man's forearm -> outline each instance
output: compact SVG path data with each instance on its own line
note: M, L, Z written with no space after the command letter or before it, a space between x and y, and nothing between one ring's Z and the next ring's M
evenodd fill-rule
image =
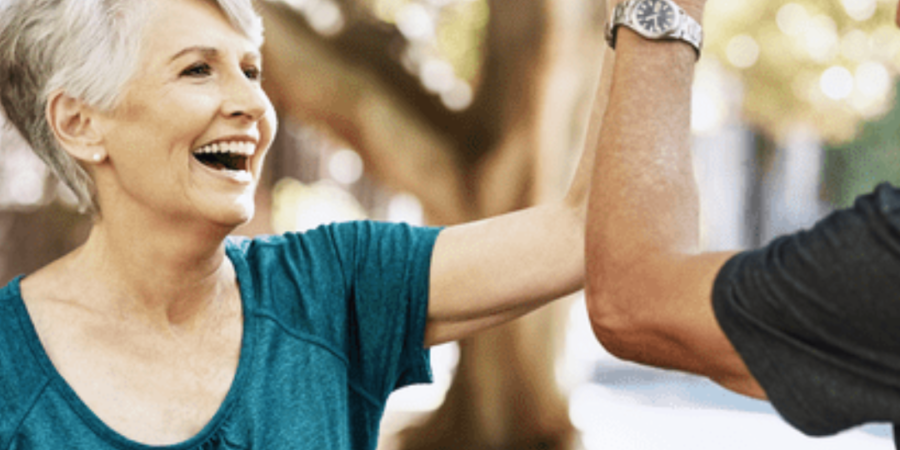
M643 39L627 28L620 27L618 35L613 85L599 142L590 202L587 239L589 268L592 274L588 282L589 289L600 290L607 288L618 270L626 269L632 262L659 254L695 251L698 241L698 213L699 207L690 154L690 117L691 87L696 54L690 46L682 42L652 41ZM697 14L701 8L693 4L683 6Z
M738 392L761 398L765 395L717 323L710 300L715 277L733 253L705 254L699 252L699 200L692 169L690 134L691 90L696 53L690 45L680 42L647 41L626 29L620 29L611 95L599 142L588 212L586 250L588 307L594 332L607 349L617 356L642 363L700 374ZM703 0L677 0L699 23Z

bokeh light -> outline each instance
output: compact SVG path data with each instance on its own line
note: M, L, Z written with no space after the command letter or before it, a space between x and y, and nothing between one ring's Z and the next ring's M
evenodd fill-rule
M469 107L473 100L474 94L470 85L466 82L462 80L456 80L451 88L445 91L441 92L441 99L444 105L449 109L453 111L461 111Z
M817 15L809 20L802 34L806 50L810 58L817 62L826 62L833 58L839 50L838 43L837 26L835 22L831 17L824 15Z
M452 89L456 81L456 77L452 65L448 62L444 60L436 58L429 58L420 66L420 76L423 86L429 91L433 93L441 93Z
M788 36L794 36L801 35L806 30L810 16L807 11L803 6L796 3L787 3L778 10L776 21L779 29Z
M305 184L297 180L286 178L278 182L273 191L273 226L278 234L293 231L304 231L312 229L324 224L366 219L367 215L364 209L352 195L332 182L324 180L311 184Z
M48 200L47 189L47 179L50 174L45 164L32 152L30 147L12 127L8 125L0 113L0 208L31 208L39 206Z
M738 74L744 87L743 118L750 124L777 140L785 137L793 127L811 126L826 143L837 143L852 139L860 129L859 122L876 118L893 107L894 81L900 68L900 33L893 21L897 6L894 0L833 0L827 1L801 0L737 1L729 2L708 2L704 23L707 38L703 58L715 57L728 63L726 67Z
M414 195L407 193L399 193L392 196L388 205L387 219L392 222L400 222L412 225L424 225L424 215L423 208L420 202Z
M850 71L843 67L839 66L833 66L824 71L820 79L820 86L823 93L828 97L834 100L841 100L847 98L852 93L854 86L854 79Z
M328 164L329 173L334 180L342 184L347 185L353 184L360 180L364 171L364 164L359 154L352 150L348 149L341 149L330 156Z
M449 389L459 361L459 346L455 341L437 346L431 348L431 367L434 381L429 385L420 385L410 386L393 392L389 398L385 408L389 412L424 412L436 410L443 403Z
M868 61L859 65L855 72L855 77L856 85L860 92L864 95L871 98L882 98L887 97L890 93L892 81L889 73L887 69L883 64L873 61Z
M287 5L304 16L309 24L316 32L325 36L333 36L342 32L346 24L346 20L340 6L332 0L268 0L271 1L278 1Z
M726 49L726 54L729 62L734 66L740 69L745 69L753 66L758 61L760 50L759 46L755 40L751 36L744 34L733 37L729 42Z
M877 8L877 4L876 0L840 0L847 14L855 20L860 22L868 20L873 16Z
M434 20L429 12L423 5L416 3L409 3L397 13L396 22L398 28L408 40L422 40L433 39L435 32L435 27Z
M489 15L489 10L486 0L369 0L372 13L383 21L394 24L407 40L404 47L399 53L399 61L407 72L417 76L427 91L438 96L446 108L452 111L466 110L472 103L482 62L482 43L485 36Z

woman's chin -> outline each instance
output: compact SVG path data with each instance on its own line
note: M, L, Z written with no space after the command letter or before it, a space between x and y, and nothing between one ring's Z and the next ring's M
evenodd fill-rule
M205 203L199 208L202 216L211 222L223 227L230 228L235 228L248 222L253 218L255 211L255 204L254 197L251 193L230 199L210 199L213 200Z
M250 202L236 205L222 212L220 220L218 222L227 227L235 228L247 223L253 218L255 211L255 204L251 200Z

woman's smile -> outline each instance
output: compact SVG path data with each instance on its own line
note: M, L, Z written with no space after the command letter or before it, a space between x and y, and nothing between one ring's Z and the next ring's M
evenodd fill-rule
M252 169L251 160L256 152L257 142L249 138L226 138L200 147L192 152L192 163L199 162L203 168L218 176L240 183L252 183L254 179Z

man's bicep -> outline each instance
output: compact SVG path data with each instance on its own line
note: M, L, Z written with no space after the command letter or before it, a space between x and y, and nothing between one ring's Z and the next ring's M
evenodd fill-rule
M748 396L761 397L762 392L719 326L713 313L711 297L713 282L720 268L733 255L724 253L689 255L648 256L610 269L601 280L596 279L588 293L589 309L595 333L607 350L621 358L649 365L679 370L705 376L728 388Z
M735 253L706 253L668 262L667 270L660 270L662 281L656 295L671 295L672 299L659 314L658 328L665 338L672 342L672 355L680 360L672 361L674 368L702 375L735 392L757 398L765 398L765 394L720 326L714 313L712 299L714 282L721 269Z

